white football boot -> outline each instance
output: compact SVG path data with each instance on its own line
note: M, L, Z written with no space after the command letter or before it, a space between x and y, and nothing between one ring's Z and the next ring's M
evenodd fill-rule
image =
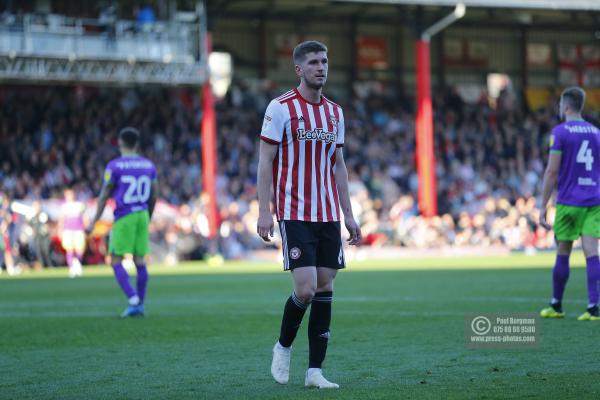
M306 387L316 387L320 389L335 389L339 388L339 385L335 383L329 381L324 377L320 368L309 368L306 373L305 384Z
M273 349L273 355L271 369L271 373L276 382L283 384L287 384L289 380L289 373L291 357L291 346L287 348L282 346L278 340Z

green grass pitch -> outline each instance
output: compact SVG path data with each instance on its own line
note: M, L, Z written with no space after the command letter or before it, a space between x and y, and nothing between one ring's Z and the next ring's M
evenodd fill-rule
M342 386L338 391L307 390L302 386L308 355L305 319L293 349L290 384L278 386L270 376L271 349L277 337L283 304L291 289L289 274L272 264L234 262L211 267L203 263L185 264L175 268L152 266L145 318L122 320L117 317L126 303L107 267L87 268L84 279L68 279L64 269L0 278L0 399L413 399L596 398L600 392L600 356L599 343L600 322L580 322L575 319L586 308L584 257L576 253L564 304L568 315L564 320L542 320L540 344L537 349L466 349L464 343L464 314L484 312L538 312L547 302L550 295L552 254L536 256L476 257L453 257L353 263L336 278L332 332L325 368L326 377Z

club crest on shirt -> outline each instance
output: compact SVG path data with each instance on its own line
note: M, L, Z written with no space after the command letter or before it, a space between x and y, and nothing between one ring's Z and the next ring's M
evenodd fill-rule
M290 249L290 258L294 259L295 260L299 259L301 255L301 252L299 248L297 247L292 247L294 248Z

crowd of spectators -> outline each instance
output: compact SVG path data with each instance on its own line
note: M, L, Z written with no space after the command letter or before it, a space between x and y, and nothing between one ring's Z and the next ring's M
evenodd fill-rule
M64 188L73 186L80 201L89 202L99 193L105 164L118 154L116 143L118 129L127 125L138 127L143 134L141 152L157 164L161 200L152 232L152 239L160 256L171 262L184 258L199 258L207 251L218 251L230 258L242 258L249 251L265 247L254 232L257 215L256 174L259 134L263 113L269 100L282 92L283 88L271 87L253 92L242 83L237 83L217 105L218 127L218 169L217 190L220 209L220 238L215 244L206 241L207 227L202 190L200 121L202 117L200 91L188 88L146 87L142 88L6 86L0 89L0 189L4 197L2 214L4 243L17 250L19 233L6 227L33 225L7 208L11 201L51 203L62 198ZM536 198L539 194L551 127L559 121L554 104L540 110L525 111L512 100L500 98L495 109L490 106L486 98L475 104L466 104L454 90L437 93L434 102L434 125L439 217L428 219L420 217L416 203L417 179L415 168L415 129L413 101L383 92L335 99L344 107L346 127L345 159L348 167L352 202L365 237L365 245L376 246L392 245L421 248L472 245L501 245L511 249L546 248L553 246L551 234L537 227ZM50 225L59 217L48 211Z

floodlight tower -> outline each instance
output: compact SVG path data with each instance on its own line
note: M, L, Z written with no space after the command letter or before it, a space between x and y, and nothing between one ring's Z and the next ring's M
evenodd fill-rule
M437 189L435 169L435 158L433 132L433 122L431 92L430 47L430 40L432 36L441 31L465 15L466 7L463 3L458 3L453 12L449 14L422 32L416 44L416 70L417 92L416 139L416 157L418 180L418 203L421 214L425 217L431 217L437 215Z

